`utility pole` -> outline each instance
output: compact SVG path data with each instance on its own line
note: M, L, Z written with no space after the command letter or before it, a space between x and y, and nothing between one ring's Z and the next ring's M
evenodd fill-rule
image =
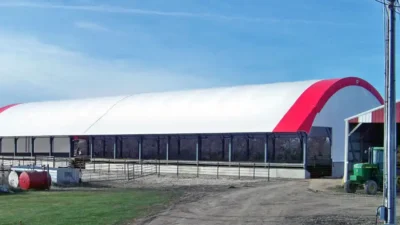
M385 50L386 63L385 68L385 103L384 107L385 113L385 151L386 161L385 165L387 166L386 171L387 173L384 186L384 199L385 207L381 211L381 218L383 217L386 225L396 225L396 201L397 163L397 154L396 141L397 137L396 110L396 101L395 78L395 30L396 8L395 4L397 0L388 0L384 2L387 9L387 26L386 30L387 34L385 35L387 38Z

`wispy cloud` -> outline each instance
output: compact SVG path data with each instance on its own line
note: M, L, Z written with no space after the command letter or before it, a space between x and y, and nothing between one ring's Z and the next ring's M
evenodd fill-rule
M174 11L166 12L168 11L162 11L150 10L134 8L127 8L115 6L103 5L76 5L56 4L42 3L20 2L5 2L0 3L0 7L7 8L5 7L16 8L20 7L23 8L31 8L54 9L70 10L81 11L88 11L102 13L109 13L124 14L139 15L156 16L173 17L192 18L213 20L228 21L236 21L258 23L278 23L301 24L316 24L329 25L344 26L355 25L351 23L340 23L331 21L317 20L294 19L278 18L262 18L250 17L234 16L217 14L201 13L182 12Z
M106 27L96 23L83 21L76 21L74 25L78 28L84 29L92 31L101 32L109 32L110 30Z
M154 65L145 65L132 59L122 60L110 60L94 58L81 52L67 50L62 47L45 43L33 37L0 31L0 93L2 97L0 105L21 101L52 100L50 99L92 97L158 91L206 87L218 85L218 80L208 77L201 77L191 74L180 74L165 68L161 69Z

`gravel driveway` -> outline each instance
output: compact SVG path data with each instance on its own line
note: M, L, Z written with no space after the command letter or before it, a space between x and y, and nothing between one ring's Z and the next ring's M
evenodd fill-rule
M318 191L318 184L312 191L310 181L302 180L295 181L282 181L260 182L248 183L244 185L239 185L235 188L225 188L225 191L211 191L200 197L191 201L186 201L176 204L165 211L145 220L137 221L136 224L159 225L166 225L170 224L183 225L188 225L192 224L201 225L231 225L235 224L246 225L279 225L283 224L288 225L322 225L326 224L333 225L364 225L375 224L375 217L376 207L382 203L381 196L365 196L361 194L353 194L351 195L332 190L327 190L325 187Z

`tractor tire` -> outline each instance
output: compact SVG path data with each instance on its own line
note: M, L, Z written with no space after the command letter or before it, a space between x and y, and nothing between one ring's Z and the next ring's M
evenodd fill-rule
M346 193L355 193L357 189L357 185L350 181L346 181L344 184L344 189Z
M376 195L378 191L378 186L376 182L372 180L368 180L365 184L364 187L365 193L368 195Z

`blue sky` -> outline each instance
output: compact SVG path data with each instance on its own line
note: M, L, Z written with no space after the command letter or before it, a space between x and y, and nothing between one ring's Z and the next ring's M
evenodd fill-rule
M1 0L0 5L0 83L1 104L58 99L90 97L182 89L257 83L262 83L353 76L359 76L369 81L382 91L384 82L383 69L384 56L382 6L374 0L337 0L333 1L311 0L289 0L285 1L267 0L117 0L110 1L98 0L57 0L13 1Z

